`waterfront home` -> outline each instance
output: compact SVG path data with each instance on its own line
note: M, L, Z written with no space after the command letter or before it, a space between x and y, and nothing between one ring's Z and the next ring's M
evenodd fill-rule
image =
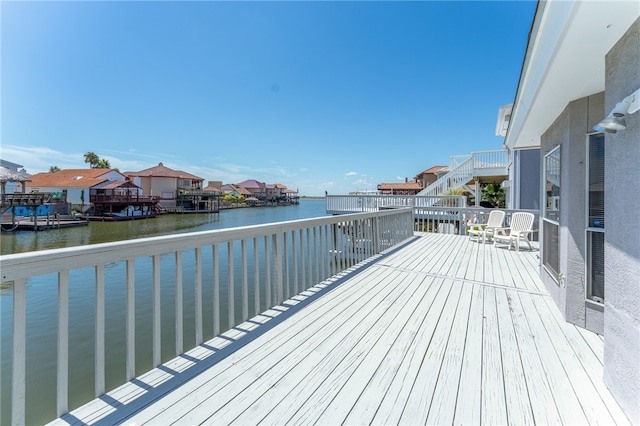
M423 171L415 176L415 181L419 182L422 188L425 188L436 181L438 178L438 173L442 170L447 169L448 172L448 166L436 165L438 166L433 166Z
M125 175L114 169L107 169L89 168L87 169L65 169L53 172L43 172L35 174L31 176L31 181L26 183L27 191L45 193L59 193L71 204L71 208L80 211L85 212L89 210L91 206L89 198L91 189L99 186L105 183L118 181L123 182L126 180Z
M241 187L245 189L250 192L251 196L252 196L260 200L266 199L267 195L267 186L264 182L260 182L254 179L249 179L236 184L234 185L237 187Z
M223 194L222 185L222 181L208 181L208 184L202 190L222 195Z
M508 205L512 208L533 207L541 201L540 252L541 264L539 274L566 321L604 335L604 381L631 421L640 424L640 240L637 228L640 200L629 187L639 179L640 148L640 87L640 2L540 1L536 12L513 105L500 107L497 127L498 133L506 129L504 143L510 156Z
M416 180L409 181L405 177L405 182L391 183L381 183L377 185L378 193L382 194L397 195L415 195L423 189L421 183Z
M268 199L280 199L284 197L285 192L284 192L287 188L285 185L278 183L274 184L267 184L266 187L266 195Z
M232 184L226 184L221 186L221 188L224 195L231 195L235 197L241 197L239 196L247 197L251 197L252 193L248 190L242 187Z
M144 194L150 196L157 197L159 203L164 207L176 207L180 192L197 191L202 190L204 179L186 172L178 170L174 170L159 163L158 165L138 172L125 172L124 175L128 177L137 185L142 188Z

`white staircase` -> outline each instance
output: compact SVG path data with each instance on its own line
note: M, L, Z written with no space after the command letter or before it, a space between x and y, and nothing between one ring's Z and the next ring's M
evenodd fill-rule
M439 196L445 194L448 190L461 187L474 180L474 177L481 176L508 176L507 159L507 150L491 151L477 152L473 153L469 156L460 156L452 157L450 171L417 194L421 196Z

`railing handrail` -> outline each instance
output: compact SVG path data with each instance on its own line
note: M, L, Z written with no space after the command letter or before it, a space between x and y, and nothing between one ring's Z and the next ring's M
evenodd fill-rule
M442 232L435 230L443 226L455 226L455 233L466 234L466 223L471 220L482 224L493 210L500 210L505 212L506 224L511 216L514 212L528 212L534 214L538 223L540 216L540 210L528 209L485 208L476 206L467 206L461 202L456 202L457 198L465 198L461 196L419 196L403 196L405 202L414 205L415 231ZM339 214L348 212L349 206L354 206L353 202L344 202L350 199L355 200L376 197L369 195L358 195L342 196L327 196L327 213ZM437 205L431 201L435 199L441 201L441 205ZM343 202L341 206L334 206L341 201ZM379 197L391 197L389 196L376 196ZM420 200L426 200L422 204ZM375 204L369 203L370 207Z
M132 257L140 257L141 252L147 257L183 250L188 250L200 246L226 243L231 240L236 241L248 238L260 237L316 226L326 225L353 219L366 219L397 214L397 211L380 211L364 213L353 213L341 215L339 219L331 216L318 218L304 219L215 230L141 238L138 239L45 250L5 255L0 256L0 268L3 281L8 281L59 272L61 261L71 261L65 269L75 269L126 260ZM166 248L170 243L170 250Z
M498 149L496 150L476 151L472 152L471 155L474 156L478 156L488 154L498 154L507 153L507 150L505 149Z

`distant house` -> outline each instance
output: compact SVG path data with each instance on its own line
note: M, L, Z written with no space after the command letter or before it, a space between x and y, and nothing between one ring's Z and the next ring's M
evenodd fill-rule
M24 192L26 189L24 182L28 179L28 175L25 171L22 165L0 159L0 167L6 170L8 175L12 175L6 177L2 175L2 193L11 194L15 192ZM13 176L13 174L17 174L17 176ZM20 179L20 182L16 181Z
M439 177L448 172L449 168L446 166L433 166L416 175L414 179L410 181L405 177L405 182L391 183L382 183L377 186L378 192L379 194L388 195L416 195L422 190L436 181Z
M405 179L405 182L393 183L382 183L377 186L379 194L388 195L415 195L423 189L420 182L415 181L417 180L409 181Z
M267 186L264 182L260 182L254 179L249 179L242 182L235 184L235 186L244 188L250 192L252 196L257 198L260 200L266 199L267 195Z
M90 207L90 202L89 197L91 189L100 186L106 182L121 181L125 181L126 177L116 170L110 169L66 169L53 172L44 172L35 174L31 176L31 182L26 183L27 192L42 192L59 193L66 198L67 202L72 204L72 208L76 208L86 212Z
M208 181L208 182L207 186L202 189L203 191L212 192L217 194L221 194L223 193L222 188L222 182L220 181Z
M231 195L235 197L243 196L246 197L251 197L252 193L248 190L242 187L232 184L224 184L226 185L222 185L221 189L224 195Z
M277 183L275 184L267 184L266 187L266 194L268 199L281 199L285 197L285 192L287 189L286 185L281 184Z
M449 170L447 166L434 166L430 168L425 170L420 173L414 178L416 182L419 182L423 189L436 181L442 173L443 171L445 172Z
M150 196L159 197L159 202L165 207L175 207L178 196L178 191L187 191L202 190L204 179L186 172L178 170L174 170L163 165L163 163L159 163L158 165L138 172L125 172L124 175L130 178L133 183L142 188L144 194Z

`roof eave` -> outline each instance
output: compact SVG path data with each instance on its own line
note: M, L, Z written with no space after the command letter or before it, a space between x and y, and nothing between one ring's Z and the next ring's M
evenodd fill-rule
M605 71L604 57L640 14L640 2L630 1L602 2L598 1L568 2L560 0L539 1L535 15L508 128L503 145L511 149L539 147L541 136L561 113L569 102L604 91Z

